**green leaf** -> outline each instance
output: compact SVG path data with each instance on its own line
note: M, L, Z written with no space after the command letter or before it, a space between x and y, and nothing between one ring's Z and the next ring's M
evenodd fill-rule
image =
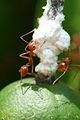
M19 81L13 83L4 88L0 93L0 120L80 120L80 96L74 91L69 88L63 83L59 82L54 85L55 86L46 84L40 84L36 85L34 80L33 78L23 79L22 83Z

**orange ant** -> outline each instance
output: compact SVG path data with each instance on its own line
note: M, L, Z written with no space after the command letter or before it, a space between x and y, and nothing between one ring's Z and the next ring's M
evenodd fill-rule
M68 69L70 64L71 64L72 61L70 57L66 57L64 60L63 59L61 63L59 63L58 67L58 71L63 72L62 75L61 75L56 79L55 80L53 83L53 85L62 77L63 77L65 73L66 73ZM80 65L74 65L72 66L80 67Z
M22 41L23 41L27 43L29 44L25 47L25 51L27 51L23 53L19 55L21 58L28 59L28 63L27 64L22 66L19 71L21 75L21 80L23 76L24 77L27 75L34 75L33 68L34 68L33 63L33 57L37 55L33 52L36 48L36 43L37 45L36 41L31 40L29 43L26 41L25 41L23 37L33 32L34 30L31 31L25 34L20 37ZM29 67L32 66L32 69L30 73L29 71ZM27 55L29 56L24 56ZM27 50L27 49L28 49L29 50Z
M29 42L25 41L24 37L29 34L35 31L35 29L33 29L33 30L25 34L20 37L21 40L27 43L27 46L25 47L25 51L27 51L19 55L21 58L28 59L28 63L27 64L22 66L19 71L21 75L21 80L23 76L24 77L27 75L35 75L34 70L33 72L34 67L33 62L34 62L33 57L37 56L36 55L33 51L37 48L35 47L39 45L39 43L38 42L33 40L33 39L28 43ZM29 71L29 67L32 66L32 69L30 73ZM41 44L40 48L41 48L46 41L45 41ZM27 55L29 56L24 56Z

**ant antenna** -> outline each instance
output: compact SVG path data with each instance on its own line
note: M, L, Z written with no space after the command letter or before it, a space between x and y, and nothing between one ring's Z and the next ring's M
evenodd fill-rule
M67 72L68 67L67 65L66 70L62 73L63 74L59 76L53 83L53 85L62 77L63 77L66 72Z
M30 31L31 32L26 33L21 36L20 35L20 39L26 43L29 43L22 37L24 37L30 34L36 30L34 29Z

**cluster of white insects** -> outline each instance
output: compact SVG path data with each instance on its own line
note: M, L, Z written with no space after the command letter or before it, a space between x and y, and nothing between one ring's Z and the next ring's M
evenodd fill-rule
M24 64L19 71L21 74L21 79L27 75L28 74L30 75L34 73L34 61L33 57L36 56L40 58L40 62L35 68L35 72L37 72L39 74L43 74L45 76L51 76L55 73L57 69L63 71L63 73L60 77L64 75L67 70L69 65L71 62L70 58L67 57L67 58L60 62L62 63L58 64L58 55L62 52L69 49L70 43L70 37L68 33L64 30L62 26L62 22L64 19L64 15L62 11L63 11L63 4L64 0L56 0L50 1L52 0L47 0L47 4L44 8L43 6L44 10L43 14L39 20L39 24L38 28L28 33L21 36L20 38L24 41L25 41L23 37L30 33L33 32L32 40L28 43L25 49L25 53L23 53L19 56L28 60L28 62L25 66ZM32 70L30 73L28 67L32 66ZM56 82L59 78L55 80ZM52 3L53 1L53 5ZM29 56L26 56L27 55Z

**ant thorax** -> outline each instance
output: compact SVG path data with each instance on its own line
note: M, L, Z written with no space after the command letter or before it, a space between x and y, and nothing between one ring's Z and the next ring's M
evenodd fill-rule
M58 59L58 55L70 46L70 37L68 33L62 28L62 21L64 20L64 16L62 12L57 11L56 13L57 14L53 16L55 17L50 18L50 15L48 19L48 14L47 14L50 8L50 4L47 0L47 5L45 6L44 11L42 16L39 20L39 25L37 29L35 29L35 30L32 37L33 40L38 42L39 43L37 47L36 47L34 51L36 54L40 59L40 63L35 67L35 71L38 73L41 73L46 76L49 76L55 73L58 67L57 61Z

